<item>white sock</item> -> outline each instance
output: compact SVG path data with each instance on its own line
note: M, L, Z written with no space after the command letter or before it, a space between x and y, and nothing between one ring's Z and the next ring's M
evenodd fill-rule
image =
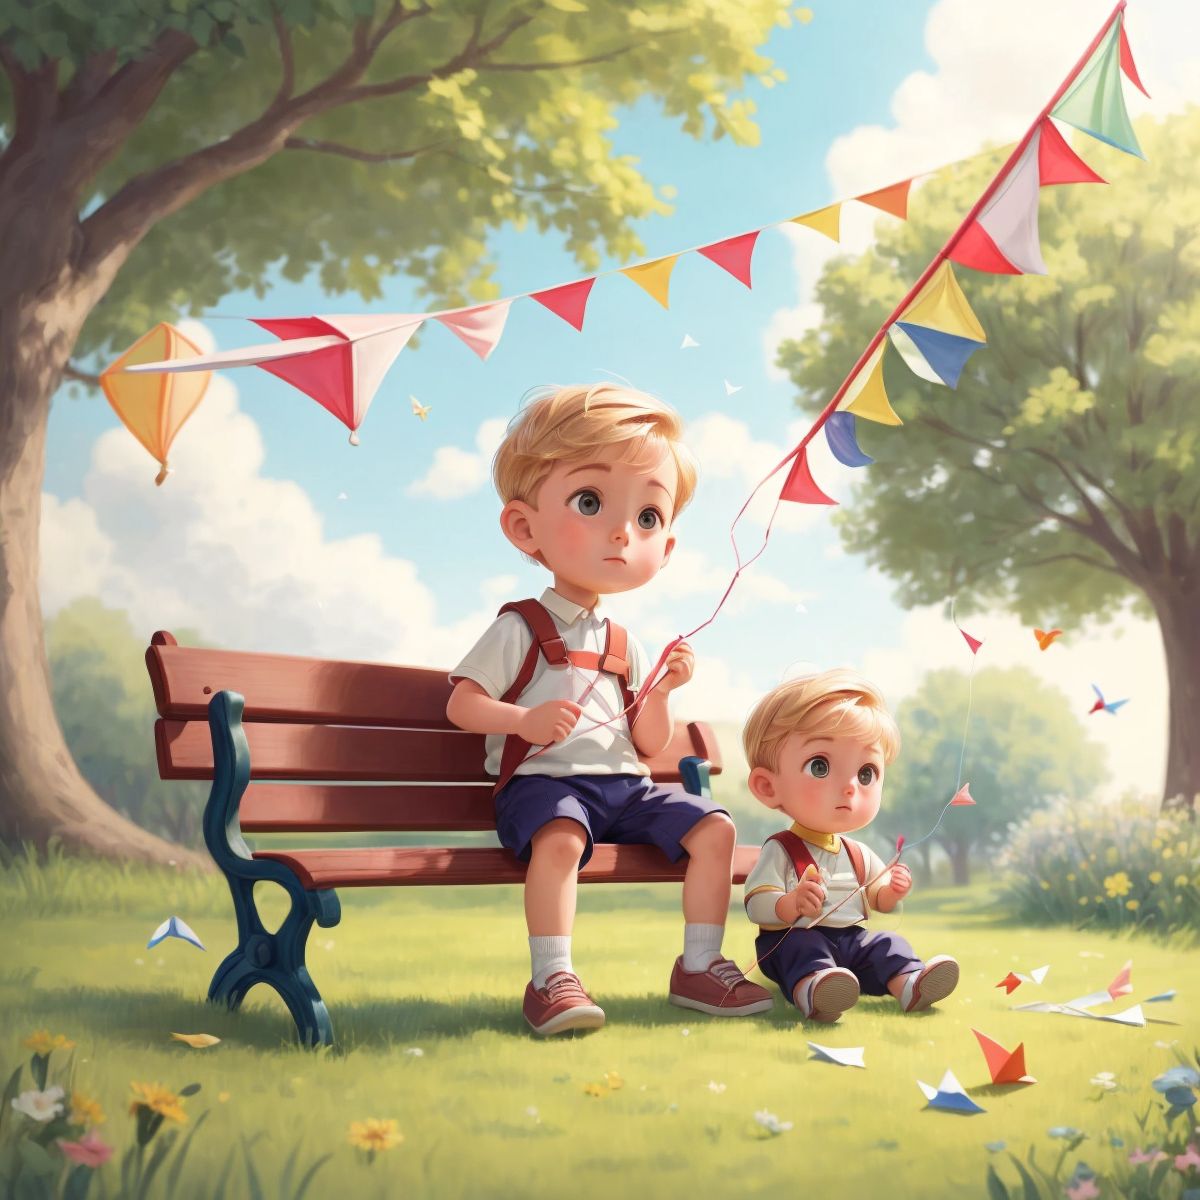
M532 936L528 938L531 954L532 978L535 989L540 989L544 987L549 976L560 971L573 972L571 957L571 935L560 936Z
M725 925L717 924L685 923L684 937L683 969L690 972L704 971L721 957L721 947Z

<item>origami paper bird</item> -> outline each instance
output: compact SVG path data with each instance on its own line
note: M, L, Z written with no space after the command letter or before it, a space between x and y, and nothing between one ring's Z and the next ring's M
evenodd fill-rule
M1011 995L1021 984L1022 980L1013 972L1009 972L995 987L1000 988L1005 988L1006 994Z
M1066 1002L1066 1006L1077 1009L1088 1009L1132 993L1131 973L1132 969L1132 959L1125 963L1105 990L1094 992Z
M1041 984L1050 968L1046 965L1035 969L1028 974L1009 972L1005 979L994 986L1006 988L1006 994L1011 994L1022 982Z
M196 934L185 921L175 916L171 916L156 929L147 944L147 949L152 948L167 938L173 937L187 942L202 950L206 949Z
M1023 1042L1013 1051L1007 1050L994 1040L977 1030L972 1029L984 1054L993 1084L1028 1084L1037 1082L1035 1078L1026 1072Z
M1120 707L1129 702L1128 698L1112 702L1106 702L1099 688L1093 683L1091 686L1096 695L1097 699L1092 708L1088 710L1088 715L1102 710L1114 715Z
M839 1065L865 1069L864 1054L865 1047L838 1048L828 1047L809 1041L808 1046L817 1060L833 1063Z
M1054 629L1046 631L1036 627L1033 631L1040 650L1044 651L1064 632L1060 629Z
M728 398L743 389L743 385L737 385L731 384L729 380L725 378L724 383L725 391Z
M962 1115L972 1115L986 1111L967 1096L964 1090L952 1071L947 1070L939 1086L935 1088L918 1080L918 1085L928 1102L927 1107L956 1113Z
M981 639L975 638L960 627L958 627L960 633L968 645L973 655L977 654L983 643Z
M423 421L426 420L430 411L430 406L422 405L415 396L410 395L410 400L413 414Z
M1177 993L1175 989L1170 989L1166 991L1148 998L1145 1003L1167 1002L1172 1001L1175 997Z
M685 334L680 347L681 350L691 348L695 348L699 346L699 343L692 338L689 334Z
M973 806L977 803L970 795L969 782L962 785L949 802L950 806Z

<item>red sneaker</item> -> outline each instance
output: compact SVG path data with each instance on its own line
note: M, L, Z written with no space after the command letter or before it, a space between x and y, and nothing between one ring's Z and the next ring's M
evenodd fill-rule
M675 961L670 983L669 1000L672 1004L717 1016L747 1016L768 1010L773 1007L773 998L767 990L748 980L734 962L725 958L717 958L705 971L689 972L684 969L682 956Z
M542 1036L579 1029L597 1029L605 1024L605 1014L586 992L577 976L560 970L549 977L544 988L535 989L532 981L528 984L523 1003L523 1014L534 1033Z
M951 994L957 985L960 973L959 964L952 956L933 956L920 970L908 974L898 1000L903 1011L907 1013L926 1009Z

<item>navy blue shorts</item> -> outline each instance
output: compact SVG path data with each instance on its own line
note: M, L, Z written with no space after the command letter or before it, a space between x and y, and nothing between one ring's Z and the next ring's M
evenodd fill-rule
M811 930L797 927L786 930L761 931L756 940L756 954L761 972L780 986L786 998L794 1004L793 991L799 981L815 971L832 967L849 969L858 979L862 993L868 995L886 995L888 981L896 975L919 969L924 965L904 938L895 933L869 931L860 924L841 928L820 926Z
M725 809L703 798L678 789L658 786L649 777L629 774L580 775L557 777L539 774L516 775L495 797L496 827L500 842L523 862L530 860L533 834L556 818L571 818L584 827L587 841L579 866L589 862L595 842L651 844L660 848L671 862L678 861L685 852L680 841L700 820L714 812L729 814Z

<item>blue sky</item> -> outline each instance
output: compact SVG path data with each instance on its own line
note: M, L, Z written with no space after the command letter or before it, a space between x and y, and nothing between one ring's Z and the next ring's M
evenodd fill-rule
M755 254L752 292L696 254L676 266L668 312L620 276L596 283L581 334L530 300L514 304L502 342L486 364L438 326L393 365L352 448L343 426L308 398L253 367L227 372L177 439L171 479L154 489L154 466L99 396L55 401L48 434L43 599L48 612L90 587L152 629L190 623L225 645L452 665L502 600L539 592L546 579L502 540L477 438L513 416L526 389L540 383L623 378L679 408L701 453L701 491L679 526L681 555L643 597L623 597L614 606L651 650L707 618L733 571L727 529L757 475L796 439L791 386L771 370L772 345L781 332L812 322L810 287L833 246L813 231L764 232ZM1035 6L1028 0L989 15L962 0L883 5L871 0L812 3L813 21L774 33L766 52L789 74L784 86L751 89L763 138L756 148L694 142L646 102L621 114L616 150L637 156L651 181L676 187L675 214L640 224L649 257L728 236L898 179L1021 133L1111 6L1072 0L1045 27L1045 43L1028 51L1020 84L1010 81ZM937 613L906 614L893 603L889 583L841 551L825 511L804 509L777 526L766 554L696 647L700 663L691 710L734 720L796 662L849 663L876 675L895 702L929 664L962 663ZM275 285L266 298L231 294L217 313L267 315L421 309L408 280L394 279L380 303L323 295L316 283ZM553 237L504 230L493 239L497 279L506 295L551 286L581 274ZM475 453L479 487L448 499L430 493L427 477L441 450L467 471ZM1186 65L1169 58L1168 4L1145 26L1161 61L1138 54L1144 79L1159 65L1189 79ZM267 340L248 322L212 319L207 325L222 349ZM1127 675L1154 650L1155 632L1130 625ZM847 242L861 249L878 213L850 205ZM852 504L849 478L818 458L813 466L833 494ZM991 623L999 642L1022 633L998 614ZM409 394L432 408L426 423L413 418ZM749 524L742 543L755 547L762 527ZM1146 705L1146 736L1162 725ZM1115 670L1111 687L1122 694L1127 680ZM680 350L685 333L700 346Z

